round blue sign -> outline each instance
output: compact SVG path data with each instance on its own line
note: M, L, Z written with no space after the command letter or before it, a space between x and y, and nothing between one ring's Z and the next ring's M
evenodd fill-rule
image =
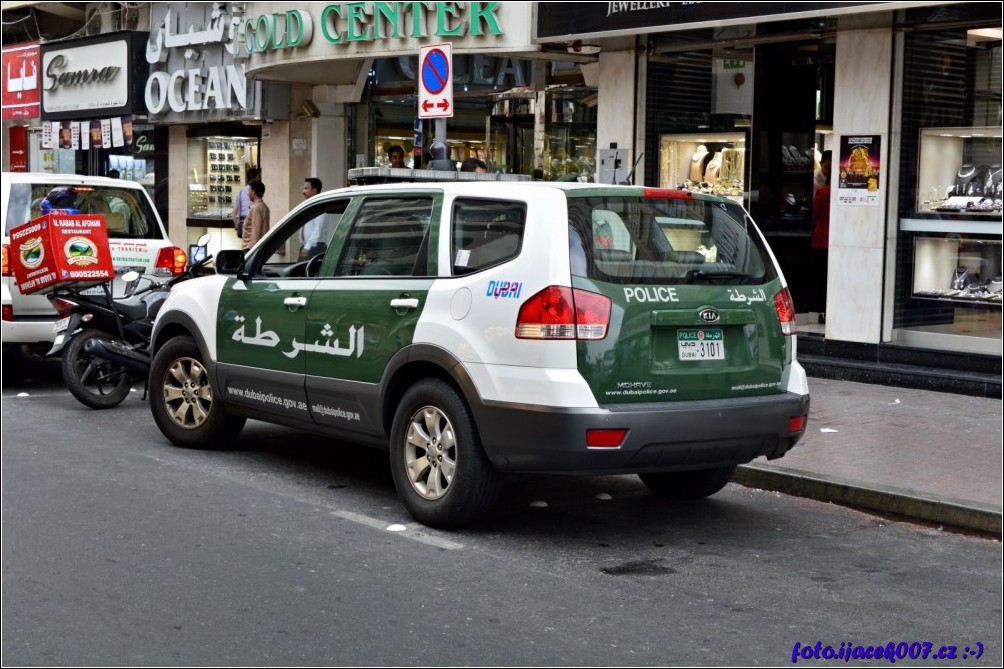
M424 58L422 65L422 84L430 95L436 95L442 92L446 87L450 80L450 67L449 62L444 52L439 49L431 49Z

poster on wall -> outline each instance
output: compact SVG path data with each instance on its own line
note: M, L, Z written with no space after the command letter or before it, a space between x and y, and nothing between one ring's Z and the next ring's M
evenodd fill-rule
M878 206L880 190L880 151L881 137L877 135L844 135L841 139L839 157L839 162L837 166L838 180L837 204L852 205Z

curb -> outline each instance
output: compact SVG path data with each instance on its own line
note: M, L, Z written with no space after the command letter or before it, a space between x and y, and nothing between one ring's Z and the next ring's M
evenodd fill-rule
M810 472L764 464L750 464L739 466L733 480L745 486L780 492L821 501L868 509L1000 537L1002 532L1002 507L933 495L913 490L889 486L865 485L850 480L823 476Z

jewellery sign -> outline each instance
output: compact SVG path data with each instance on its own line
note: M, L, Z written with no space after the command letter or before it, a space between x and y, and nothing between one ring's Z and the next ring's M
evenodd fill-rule
M879 205L880 183L880 153L881 137L876 135L845 135L841 137L838 171L839 176L837 198L838 204L875 206Z
M40 114L41 89L40 84L40 44L36 42L2 47L2 116L3 120L37 118Z

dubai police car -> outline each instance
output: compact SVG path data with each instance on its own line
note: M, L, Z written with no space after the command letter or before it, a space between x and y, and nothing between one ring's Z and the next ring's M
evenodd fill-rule
M178 284L160 313L155 330L155 356L150 378L152 412L163 434L180 446L214 448L233 441L248 418L315 431L337 438L389 448L394 481L405 506L416 519L431 526L454 527L481 519L492 509L504 472L636 473L653 492L676 498L702 498L725 487L737 465L761 456L780 458L799 440L806 427L809 399L805 372L796 359L795 314L788 288L769 248L744 208L730 200L679 191L589 183L397 183L324 192L298 206L247 254L225 250L216 259L218 274ZM324 226L327 252L299 262L301 230L307 224Z

